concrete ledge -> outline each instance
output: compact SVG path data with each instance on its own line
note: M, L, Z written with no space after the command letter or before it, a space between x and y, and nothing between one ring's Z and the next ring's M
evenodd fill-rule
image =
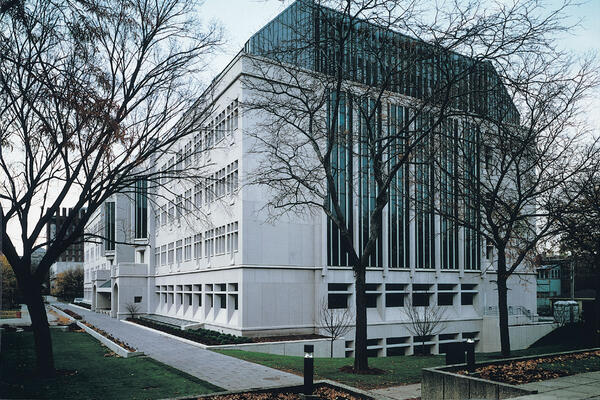
M139 351L134 351L134 352L127 350L98 332L72 317L56 307L52 305L52 307L56 312L74 322L82 329L93 337L95 338L115 353L124 358L127 358L144 355L144 353Z
M85 311L90 312L91 310L81 306L76 305L72 303L69 303L68 306L70 307L74 307Z
M304 344L310 344L314 345L314 357L330 357L330 352L331 340L328 338L319 338L317 339L291 340L266 342L248 343L221 345L216 345L208 346L208 349L215 350L238 350L288 356L304 356ZM345 338L339 338L334 341L333 357L344 357L345 353Z
M163 336L171 338L203 349L212 350L239 350L279 355L304 356L303 348L304 344L315 344L315 357L329 357L330 341L328 338L299 340L267 342L232 344L220 345L205 345L201 343L184 338L149 327L124 320L120 320L120 322L128 324L154 332ZM342 357L344 350L344 338L339 338L334 343L334 357Z
M458 365L443 366L432 368L426 368L422 370L421 396L423 400L454 399L506 399L525 395L538 393L538 390L527 389L523 387L455 373L455 371L466 369L466 364L460 364ZM522 361L553 356L574 354L600 350L600 348L594 348L590 349L582 349L570 351L494 360L476 363L476 368L494 364L499 365L517 361Z
M423 400L458 399L490 399L495 400L504 399L537 393L537 390L531 390L512 385L454 373L433 368L422 369L421 397Z
M163 336L178 340L191 345L204 349L208 349L209 346L190 340L155 329L128 321L124 320L120 320L121 323L125 323L143 329L156 333Z
M139 351L130 351L124 348L93 329L85 325L81 321L76 321L77 325L83 329L89 334L94 337L115 353L122 357L127 358L139 356L144 355L144 353Z

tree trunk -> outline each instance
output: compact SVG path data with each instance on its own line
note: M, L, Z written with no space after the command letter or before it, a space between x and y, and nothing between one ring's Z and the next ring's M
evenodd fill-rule
M333 351L334 343L334 339L332 336L332 339L330 343L330 358L333 358Z
M499 321L501 352L502 356L506 357L510 356L510 342L508 320L507 291L506 260L504 250L499 251L498 262L497 281L498 299Z
M367 327L366 292L366 273L365 268L359 267L357 270L355 284L356 282L355 304L356 310L355 343L355 357L354 366L355 372L367 371L369 369L368 365L367 348Z
M596 292L594 304L594 321L593 325L595 340L595 345L600 347L600 260L596 257L595 267L596 285L595 284Z
M41 294L41 285L32 282L25 285L24 295L31 319L32 327L34 335L36 358L36 363L37 371L40 376L51 376L55 374L52 344L45 306Z

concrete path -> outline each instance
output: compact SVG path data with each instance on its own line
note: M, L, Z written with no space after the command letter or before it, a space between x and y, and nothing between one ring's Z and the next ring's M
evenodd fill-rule
M538 394L532 395L528 395L515 398L513 400L560 400L571 399L575 400L580 399L600 399L600 371L592 372L568 376L546 381L529 383L520 386L530 389L538 390Z
M135 326L104 315L63 304L57 304L63 308L68 308L84 317L86 321L102 329L155 359L168 365L201 379L228 390L242 390L254 388L302 384L302 378L298 376L203 349L140 327Z
M389 387L388 388L371 390L370 392L375 393L373 394L384 396L391 399L400 400L404 400L411 399L420 398L421 394L421 383L416 383L418 384L413 384L401 386Z

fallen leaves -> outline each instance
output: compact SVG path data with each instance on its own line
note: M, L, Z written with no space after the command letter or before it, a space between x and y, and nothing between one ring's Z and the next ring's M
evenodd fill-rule
M578 360L585 360L597 358L600 360L600 351L592 351L588 352L533 358L526 360L487 365L476 369L473 373L463 370L456 372L462 375L470 375L489 380L516 385L552 379L573 374L565 364Z
M226 395L214 396L201 399L204 400L296 400L300 399L300 395L298 393L284 392L247 392ZM357 396L350 393L326 386L322 386L315 389L314 394L321 399L328 400L364 400L364 397Z

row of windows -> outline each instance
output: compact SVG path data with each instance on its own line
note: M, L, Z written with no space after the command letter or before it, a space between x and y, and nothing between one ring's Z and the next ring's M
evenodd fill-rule
M161 175L161 183L165 184L177 174L173 171L182 171L192 165L192 162L199 162L201 154L218 144L228 135L232 135L234 130L238 129L239 123L239 110L238 101L237 98L203 128L203 132L195 134L193 139L188 142L173 156L160 167Z
M476 284L438 284L436 291L433 284L414 284L411 286L407 284L393 284L387 283L385 287L381 284L366 284L366 298L367 308L376 308L381 298L385 297L384 307L403 307L409 304L416 306L429 306L435 304L439 306L450 306L457 305L459 300L461 305L473 305L478 291ZM341 283L330 283L328 286L328 308L333 309L343 309L348 307L348 302L352 293L350 289L351 284ZM411 303L406 302L409 297ZM433 301L437 296L437 302Z
M209 258L213 256L231 253L238 251L239 229L238 222L236 221L216 228L210 229L202 233L197 234L159 246L155 247L155 266L163 266L177 264L190 261L194 259L198 260L204 257Z
M185 215L210 204L226 195L234 195L238 189L239 183L238 161L237 160L206 178L202 183L198 183L192 188L188 189L181 195L177 195L174 200L157 208L155 215L155 223L156 227L174 223L177 220Z
M436 102L450 101L450 106L518 124L518 113L495 71L491 65L475 61L463 56L357 19L350 21L349 17L331 9L319 6L312 2L296 2L248 40L244 51L296 64L302 67L333 75L341 72L346 79L373 86L384 86L389 90L409 96ZM341 64L343 71L336 71Z
M538 278L541 279L559 279L560 277L560 269L558 268L552 268L554 269L549 269L539 270L538 273Z
M465 269L474 270L480 269L481 239L479 233L479 217L473 195L465 195L467 200L459 204L456 186L456 181L460 163L465 165L465 181L470 183L468 191L477 191L479 179L479 132L472 125L454 120L446 120L441 126L439 149L434 151L432 135L426 136L415 150L410 163L399 166L388 191L388 219L378 224L380 238L385 223L388 228L388 265L392 268L410 268L411 252L414 252L415 267L421 269L431 269L436 267L436 247L439 242L441 269L458 269L461 262ZM409 108L390 103L378 107L373 101L357 103L352 97L342 93L338 99L339 107L337 117L330 112L329 119L338 121L334 129L339 140L333 145L331 156L331 166L336 188L337 200L341 214L337 217L347 226L349 231L358 235L358 248L363 250L370 235L370 225L378 189L374 181L369 146L370 137L389 137L386 143L389 169L397 168L397 160L403 155L411 136L430 131L433 123L432 116L421 112L410 125L410 131L404 131L409 120L413 117ZM350 265L347 241L343 237L332 219L327 219L328 266L346 266ZM372 267L381 267L383 263L383 241L378 239L368 265ZM437 224L434 208L437 186L442 212ZM458 218L459 206L466 219L466 226L461 227L454 221ZM353 211L355 190L357 195L358 221L353 221ZM363 116L372 112L375 117L370 126ZM358 129L357 140L347 133ZM458 145L464 145L466 149L459 154ZM329 104L334 104L337 100L332 94ZM330 202L331 213L335 215L335 209ZM409 179L410 173L414 174L414 182ZM385 107L387 118L381 114ZM358 155L354 154L353 148L358 148ZM459 257L461 243L463 258ZM437 159L433 160L430 154L436 154ZM363 108L363 112L357 111L357 107ZM434 168L437 162L442 168ZM352 140L360 141L356 146Z
M213 308L217 311L221 309L231 308L237 311L239 307L238 294L238 283L221 284L212 284L174 285L166 285L156 286L156 294L164 305L169 307L174 305L178 311L179 307L183 307L185 312L190 307L196 310L200 307L204 307Z

